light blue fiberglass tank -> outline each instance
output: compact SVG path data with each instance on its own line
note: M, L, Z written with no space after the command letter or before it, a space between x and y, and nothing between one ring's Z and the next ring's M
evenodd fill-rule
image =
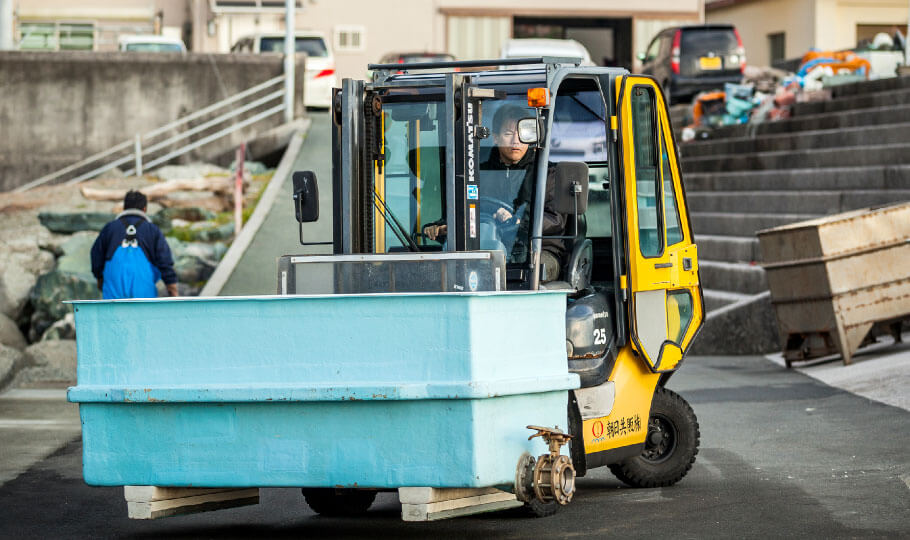
M69 400L79 403L83 428L84 476L88 484L229 487L259 486L354 487L393 488L407 486L454 487L512 486L521 454L540 455L548 450L540 438L529 440L528 424L567 427L567 391L579 387L578 376L567 372L564 329L565 295L561 293L473 293L378 294L88 301L73 302L78 336L78 385L69 390Z

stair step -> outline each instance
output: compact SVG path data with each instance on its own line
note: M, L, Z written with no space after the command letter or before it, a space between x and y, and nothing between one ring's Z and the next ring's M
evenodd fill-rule
M712 235L698 235L696 239L699 257L709 260L714 260L730 262L750 262L760 260L759 243L755 236L747 237Z
M897 89L910 88L910 77L906 76L902 77L896 77L871 81L864 81L836 86L832 88L832 93L833 97L838 98L848 96L865 94Z
M693 212L689 214L696 239L700 235L714 235L719 236L726 235L742 237L753 236L757 231L797 222L821 217L821 214L748 214L725 212Z
M697 192L687 193L687 204L691 212L753 212L757 209L769 214L835 214L851 210L903 201L910 201L910 190L851 190L847 191L729 191Z
M753 295L744 294L735 292L712 289L703 289L704 298L706 311L709 312L733 303L751 298Z
M840 98L822 102L800 103L794 104L792 112L793 116L800 116L823 113L844 111L905 104L910 103L910 86L902 88L844 96Z
M704 173L688 173L684 175L683 180L688 194L701 191L723 190L727 191L772 190L776 191L789 190L885 189L910 189L910 165L881 165L864 167L828 167L809 169L780 169L757 171L712 172Z
M906 122L910 121L910 105L887 106L864 109L792 117L785 120L755 124L745 124L719 127L711 132L711 138L716 139L728 137L758 136L776 133L788 133L826 129L834 129Z
M721 261L699 260L699 270L700 282L704 288L734 292L742 294L756 294L764 291L768 288L764 270L761 266L745 263L734 263Z
M711 172L738 170L797 169L807 169L822 167L910 164L910 141L898 144L884 144L864 146L772 152L762 152L750 154L731 154L687 159L682 162L684 172Z
M786 133L766 135L759 137L737 137L696 141L682 145L680 149L683 159L718 155L781 151L788 151L855 146L869 146L875 144L892 144L907 143L910 132L910 123L897 123L872 126L866 126L837 129L816 130L796 133Z

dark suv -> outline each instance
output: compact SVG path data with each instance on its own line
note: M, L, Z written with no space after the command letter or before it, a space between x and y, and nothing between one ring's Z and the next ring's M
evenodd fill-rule
M642 65L641 72L655 77L661 85L671 104L691 99L698 92L723 88L725 82L737 83L741 81L743 71L746 64L745 52L738 31L731 25L712 24L675 27L666 29L655 36L644 54L639 55Z

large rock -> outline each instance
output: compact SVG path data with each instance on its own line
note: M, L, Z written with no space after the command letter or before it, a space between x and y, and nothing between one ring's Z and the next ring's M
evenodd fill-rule
M67 273L78 274L88 279L93 280L93 276L91 272L91 248L97 237L97 233L89 231L82 231L74 234L61 244L60 248L63 254L57 260L56 270Z
M28 337L32 341L37 341L53 323L63 318L72 309L68 305L62 304L64 300L87 299L100 299L101 295L95 280L92 276L79 273L71 273L55 270L39 277L29 297L34 309L31 319L31 326Z
M54 268L54 256L39 247L42 242L47 242L51 236L42 226L35 226L3 231L3 237L0 241L0 313L15 319L22 313L31 290L38 276Z
M179 282L195 287L208 280L212 274L220 259L226 251L226 246L219 242L211 244L202 242L183 242L174 238L167 238L175 263L175 269L177 273Z
M24 352L24 358L23 367L13 379L12 386L37 385L44 383L76 383L76 363L77 365L76 340L52 340L38 342L28 347Z
M27 341L14 321L5 315L0 314L0 345L13 348L21 351L28 345Z
M170 165L159 168L152 173L155 176L164 181L178 179L192 179L202 177L209 175L222 174L226 175L229 174L229 170L210 164L197 162L184 165Z
M24 354L14 348L0 345L0 389L2 389L9 383L10 383L24 362Z
M206 259L188 255L183 255L175 257L175 270L177 274L179 282L191 285L197 285L208 280L213 273L217 264Z
M110 221L115 218L114 214L103 212L42 212L38 214L38 218L42 225L52 232L67 234L75 233L81 231L99 231Z
M194 239L200 242L210 242L227 240L233 237L234 233L234 222L229 222L224 224L218 225L212 222L199 222L190 225L189 229Z
M36 282L36 277L14 262L6 261L0 264L0 313L15 319L20 315Z
M158 219L163 221L172 220L179 220L193 222L215 220L216 214L210 210L204 208L194 207L173 207L171 208L165 208L153 215L153 219Z
M64 318L55 322L45 331L41 337L41 341L54 340L67 340L76 338L74 315L73 313L67 313Z

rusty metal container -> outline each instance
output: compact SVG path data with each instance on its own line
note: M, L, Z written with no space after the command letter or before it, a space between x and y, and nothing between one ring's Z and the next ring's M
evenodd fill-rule
M863 209L783 226L758 232L767 278L784 348L784 357L789 367L793 362L840 352L845 364L850 364L853 355L873 329L889 329L899 337L901 321L910 318L910 202L883 207Z

